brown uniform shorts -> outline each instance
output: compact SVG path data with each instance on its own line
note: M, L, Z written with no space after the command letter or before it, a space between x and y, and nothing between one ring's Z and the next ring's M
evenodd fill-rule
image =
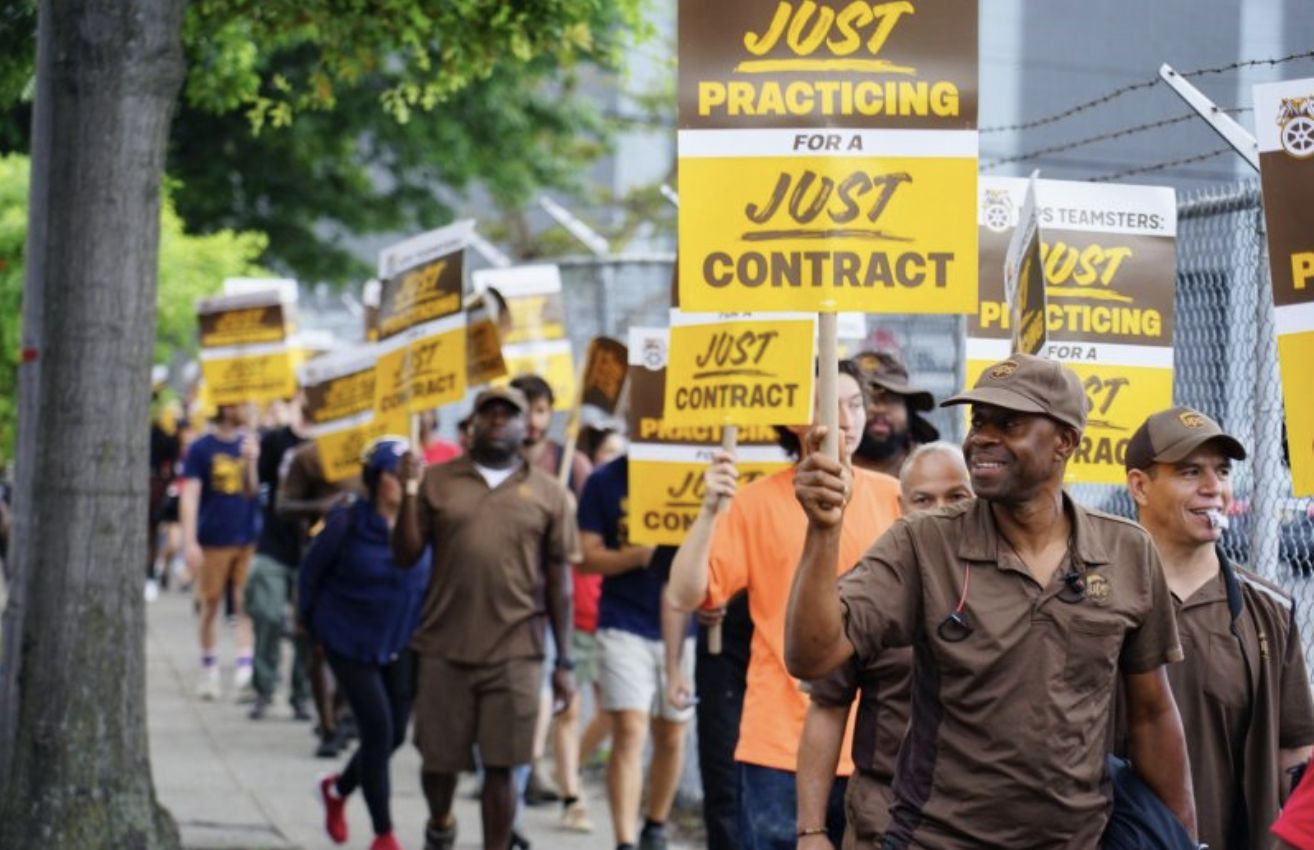
M228 582L232 581L234 588L234 599L240 603L247 580L250 565L254 551L254 545L213 547L202 547L203 560L195 582L196 596L201 602L213 602L222 599Z
M430 656L420 656L414 713L415 743L422 757L422 770L427 773L455 773L474 769L473 746L478 746L482 765L497 768L507 768L532 762L534 732L539 706L539 696L542 679L542 661L538 659L512 659L485 665L458 664Z

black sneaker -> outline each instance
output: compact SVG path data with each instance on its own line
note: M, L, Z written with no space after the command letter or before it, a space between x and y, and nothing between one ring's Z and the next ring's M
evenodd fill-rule
M271 703L271 698L262 694L257 694L250 707L248 714L249 719L254 720L260 720L264 718Z
M532 844L524 835L513 829L511 834L509 850L530 850Z
M436 828L431 824L426 824L424 850L451 850L455 845L457 834L457 823L454 818L447 828Z
M658 827L645 827L641 833L638 845L638 850L667 850L668 844L668 836L665 826Z
M315 758L333 759L337 757L341 750L341 746L340 739L335 735L330 735L321 737L320 742L315 751Z

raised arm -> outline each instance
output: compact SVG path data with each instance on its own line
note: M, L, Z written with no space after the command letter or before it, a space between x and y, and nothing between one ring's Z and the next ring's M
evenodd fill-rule
M391 533L391 549L394 562L400 567L412 567L422 555L425 546L419 518L419 490L421 469L419 461L410 451L402 457L399 469L403 490L396 523Z
M733 455L724 451L717 451L704 475L706 493L700 511L673 560L666 596L672 606L680 611L690 611L701 606L706 599L709 585L709 560L716 517L723 504L735 495L738 476Z
M836 573L844 512L852 492L852 471L847 461L842 463L824 455L819 449L826 430L824 426L816 426L807 435L809 449L795 474L795 495L809 519L802 556L795 575L787 611L785 653L786 664L791 675L801 679L820 678L851 657L855 651L844 631L843 610L836 580Z
M1128 754L1137 773L1178 818L1193 838L1197 835L1197 829L1193 790L1185 739L1180 717L1168 683L1165 668L1161 666L1147 673L1124 673L1128 718Z

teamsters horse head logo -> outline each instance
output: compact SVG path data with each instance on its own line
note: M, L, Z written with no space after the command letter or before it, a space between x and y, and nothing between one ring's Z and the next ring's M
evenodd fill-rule
M1181 413L1179 418L1183 425L1189 429L1198 429L1205 426L1205 420L1200 414L1192 412Z
M986 189L982 204L982 217L986 227L995 233L1007 231L1013 225L1014 211L1012 199L1007 190L999 189Z
M667 362L667 355L666 346L661 339L650 338L643 341L642 362L649 370L656 371L665 367Z
M1282 148L1289 155L1298 159L1307 159L1314 155L1314 94L1300 98L1283 98L1278 109L1277 122L1281 128L1279 137Z

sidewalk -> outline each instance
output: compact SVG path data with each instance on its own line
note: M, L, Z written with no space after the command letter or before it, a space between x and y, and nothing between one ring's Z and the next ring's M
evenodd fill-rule
M285 700L276 704L264 721L252 722L230 696L218 702L201 702L193 695L198 653L190 597L171 591L147 607L147 657L148 723L155 784L160 802L171 811L179 825L185 847L197 850L325 850L336 847L323 832L321 808L313 792L318 776L346 765L346 754L334 761L313 758L315 740L309 723L294 721ZM558 829L559 805L526 808L523 830L535 850L603 850L614 846L605 792L596 778L586 778L586 792L597 831L587 836ZM419 760L409 742L398 751L392 761L392 811L398 839L407 850L422 850L422 834L427 812L419 785ZM460 827L459 848L482 848L478 801L471 798L473 779L465 780L458 793L456 813ZM344 847L366 849L373 837L362 795L354 793L347 807L352 839ZM220 653L226 689L231 682L231 628L221 632Z

